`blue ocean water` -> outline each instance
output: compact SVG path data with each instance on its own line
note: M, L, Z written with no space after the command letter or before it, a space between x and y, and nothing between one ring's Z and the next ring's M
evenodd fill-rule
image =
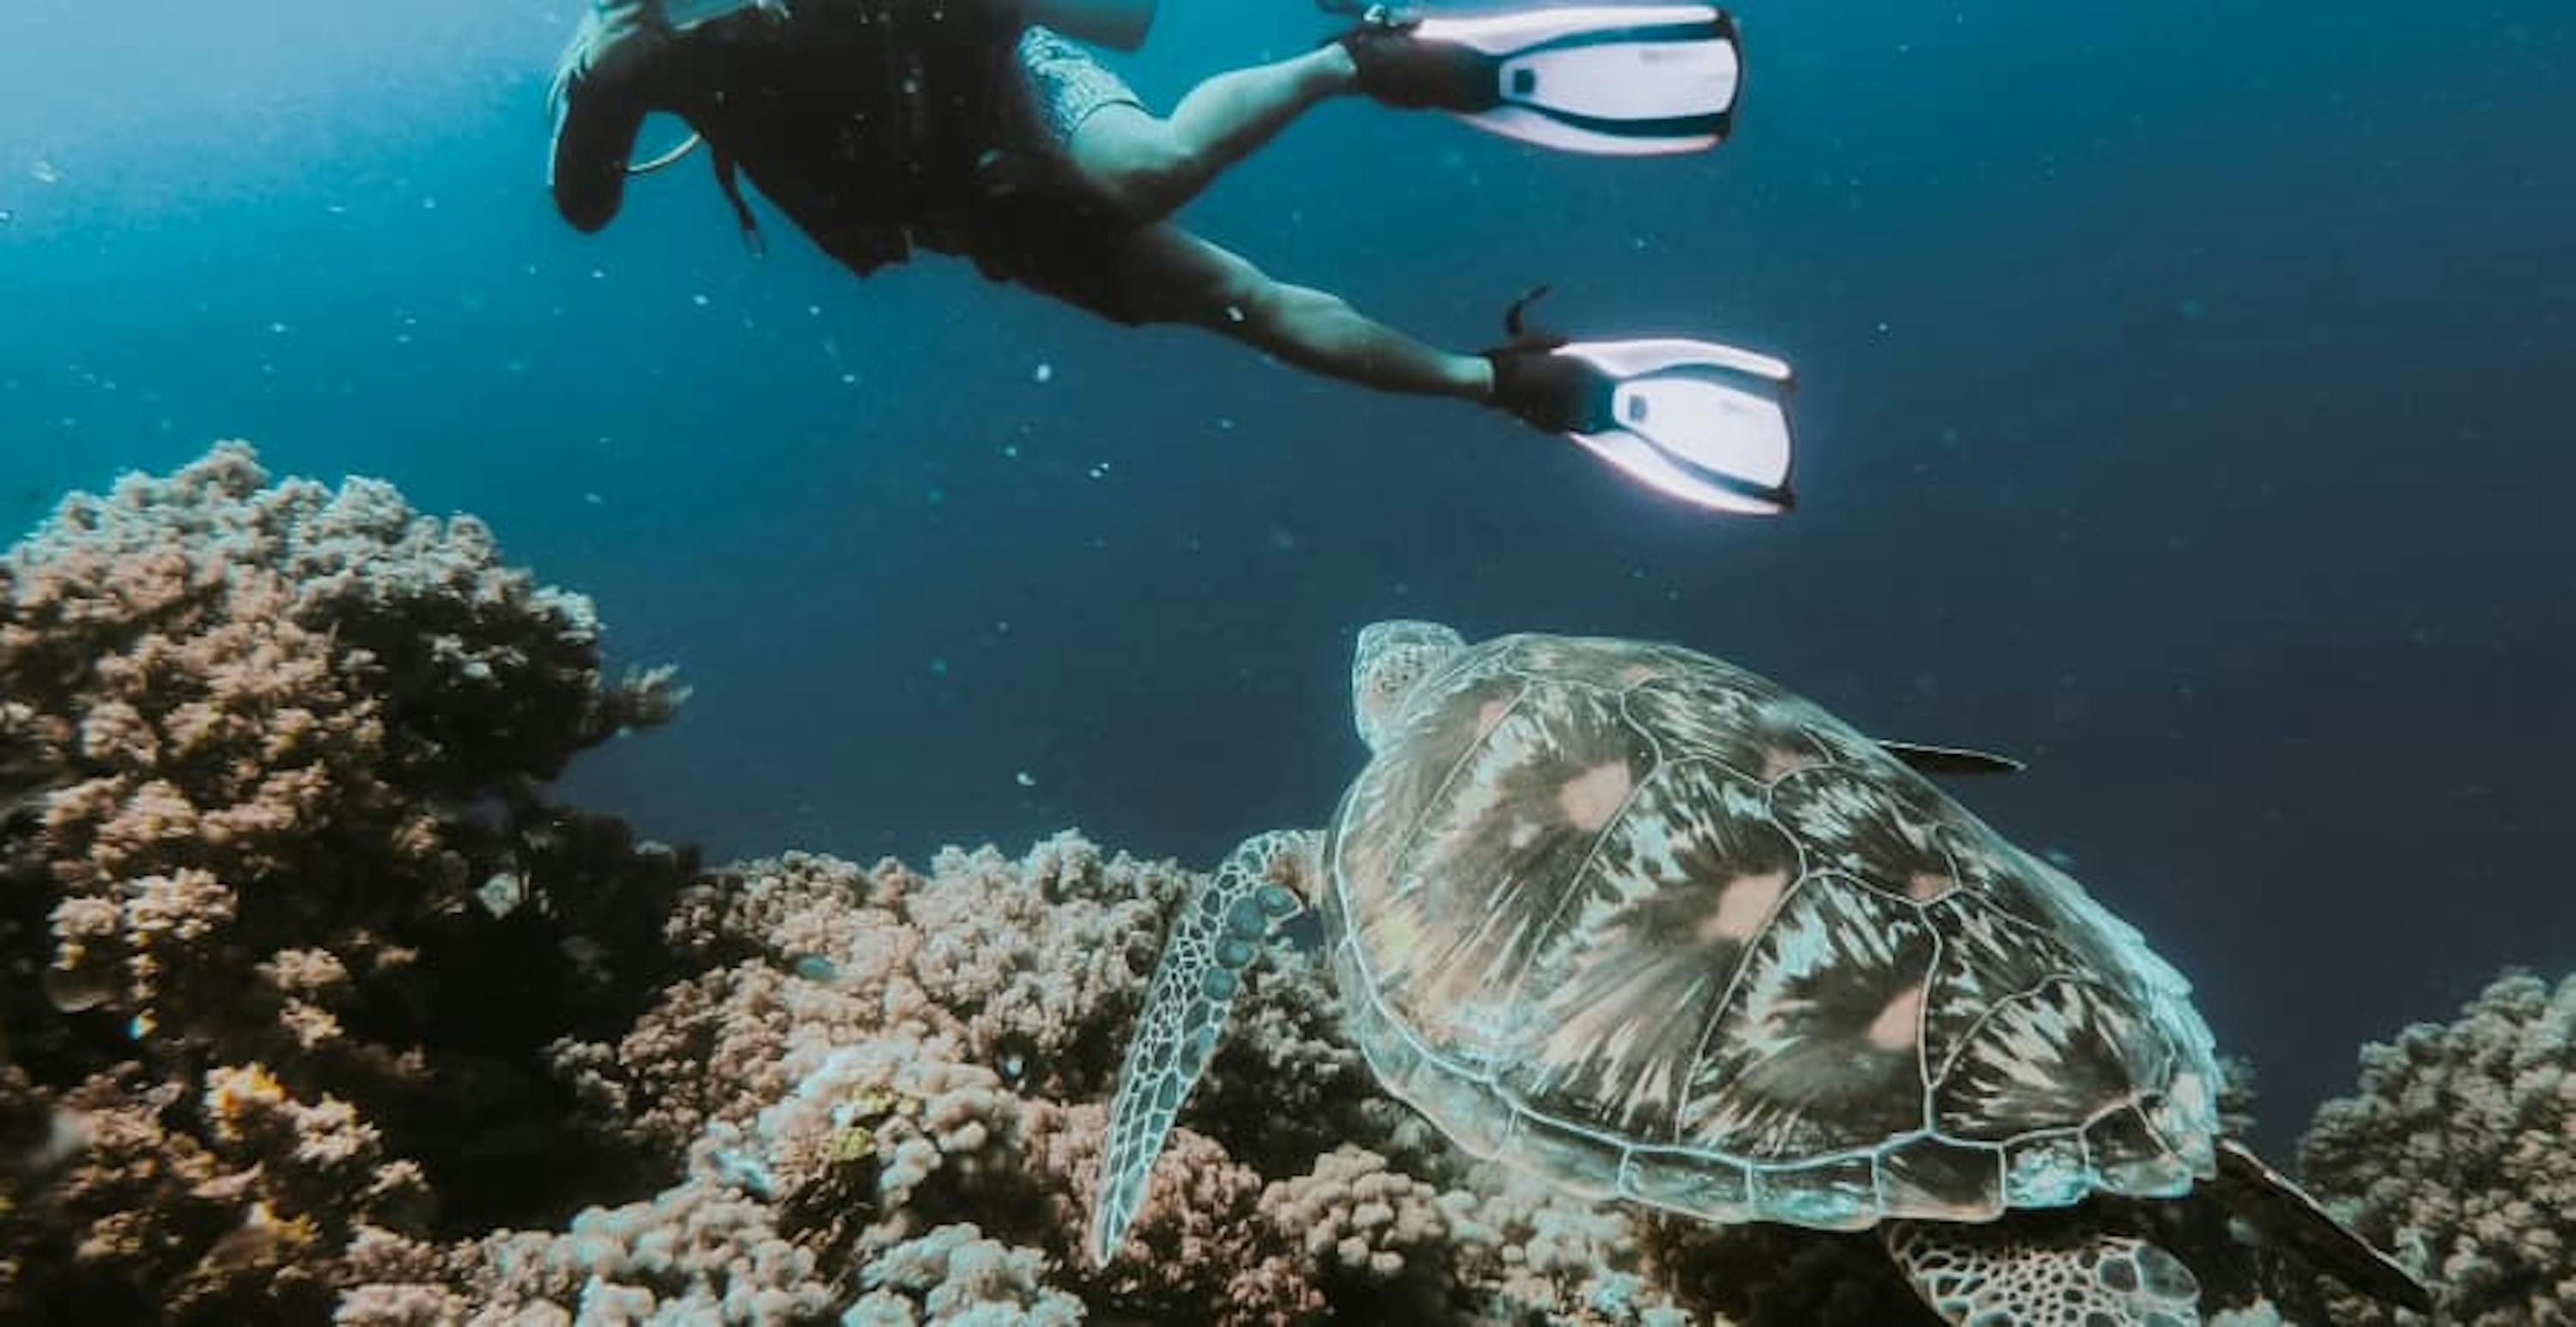
M1736 140L1707 158L1639 163L1560 157L1357 102L1325 107L1191 208L1190 222L1269 267L1449 345L1485 345L1511 296L1552 280L1551 317L1579 334L1698 333L1778 352L1800 366L1801 510L1784 520L1714 519L1631 491L1577 452L1460 405L1375 397L1310 379L1196 332L1117 330L941 261L854 282L764 209L770 254L752 258L699 164L642 182L604 236L573 235L544 196L542 91L574 5L14 0L0 16L0 528L29 527L63 489L181 463L217 437L251 437L277 473L383 475L428 509L483 514L515 558L599 599L621 659L680 662L699 691L675 726L589 758L569 791L722 856L805 846L866 858L1082 827L1107 843L1206 863L1247 831L1320 821L1361 756L1346 713L1350 635L1383 615L1439 617L1475 636L1526 628L1664 637L1759 667L1877 732L2022 754L2031 773L1962 790L2005 833L2059 855L2196 980L2222 1040L2259 1060L2274 1136L2350 1078L2353 1045L2452 1006L2500 964L2576 962L2566 755L2576 737L2576 550L2569 367L2576 366L2576 9L2532 0L2434 10L2390 4L1741 4L1752 73ZM1150 47L1115 64L1161 105L1216 68L1302 50L1331 26L1295 0L1168 0Z

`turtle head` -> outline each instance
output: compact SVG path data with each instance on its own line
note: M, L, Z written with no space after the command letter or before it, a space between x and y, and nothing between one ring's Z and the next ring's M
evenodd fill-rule
M1359 734L1374 752L1381 746L1408 697L1420 681L1466 647L1457 632L1439 624L1407 620L1377 622L1360 631L1355 649L1352 676L1353 709Z

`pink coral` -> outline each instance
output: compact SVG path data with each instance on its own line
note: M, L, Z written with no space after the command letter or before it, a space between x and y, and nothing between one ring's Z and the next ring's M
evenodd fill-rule
M2451 1023L2408 1026L2394 1042L2364 1048L2359 1092L2321 1107L2302 1146L2303 1171L2320 1196L2340 1202L2360 1230L2423 1269L2438 1285L2437 1311L2444 1321L2482 1327L2576 1323L2576 976L2551 985L2529 973L2509 973L2491 984ZM2390 1321L2385 1310L2339 1296L2333 1300L2333 1322L2363 1324Z

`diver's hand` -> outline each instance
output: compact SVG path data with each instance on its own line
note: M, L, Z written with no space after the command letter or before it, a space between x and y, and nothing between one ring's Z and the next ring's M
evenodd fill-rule
M586 22L565 57L556 88L557 114L549 162L549 185L561 216L585 234L605 227L619 209L634 144L644 116L655 107L660 73L667 68L676 38L658 26L629 23Z

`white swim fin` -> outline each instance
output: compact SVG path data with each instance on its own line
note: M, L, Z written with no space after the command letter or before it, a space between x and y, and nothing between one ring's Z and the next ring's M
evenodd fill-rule
M1601 419L1567 431L1572 439L1627 474L1672 497L1717 510L1774 515L1795 505L1789 481L1793 448L1785 405L1794 382L1790 366L1778 359L1711 342L1675 339L1566 344L1552 353L1588 362L1610 381L1608 400Z
M1557 150L1606 155L1644 155L1689 152L1714 147L1730 132L1743 70L1735 25L1727 13L1712 4L1574 5L1450 17L1413 15L1380 4L1360 11L1361 24L1341 39L1358 63L1362 89L1387 104L1445 110L1482 129ZM1346 13L1355 6L1327 4Z

